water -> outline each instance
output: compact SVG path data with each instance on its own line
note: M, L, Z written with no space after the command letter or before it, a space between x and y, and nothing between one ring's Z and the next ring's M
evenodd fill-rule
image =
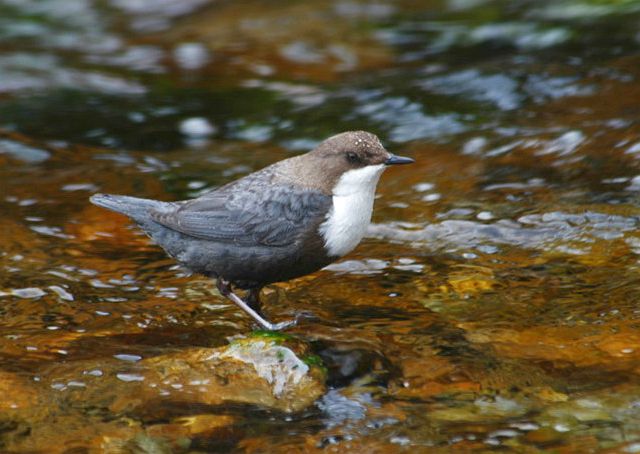
M385 1L323 1L227 4L201 0L179 2L55 0L23 1L0 0L0 211L0 311L2 318L0 389L4 390L0 445L6 451L106 449L108 439L127 452L315 452L483 451L496 448L513 451L636 452L640 442L640 351L638 293L640 141L638 102L640 2L634 1ZM348 128L377 132L391 151L416 158L416 164L387 171L380 184L373 224L364 243L341 262L308 277L274 286L265 294L267 315L276 322L304 313L304 322L289 332L306 342L327 368L329 391L305 411L289 415L252 405L144 405L133 413L101 402L92 390L135 383L141 376L133 369L120 377L109 375L106 363L130 365L194 347L217 347L252 328L249 320L214 292L210 281L186 275L123 218L90 205L86 199L96 190L173 200L192 196L309 148L327 136ZM97 400L69 407L65 402L81 392ZM79 370L74 379L58 382L60 366Z

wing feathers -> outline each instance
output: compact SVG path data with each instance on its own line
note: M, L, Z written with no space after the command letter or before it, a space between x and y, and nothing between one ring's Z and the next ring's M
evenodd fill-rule
M289 187L276 187L271 185L259 192L256 187L248 188L238 188L226 195L224 190L207 194L197 199L181 203L171 212L152 212L152 218L164 226L187 235L207 240L245 245L285 246L296 242L310 224L317 221L319 216L323 216L330 207L331 197L312 191L293 190Z

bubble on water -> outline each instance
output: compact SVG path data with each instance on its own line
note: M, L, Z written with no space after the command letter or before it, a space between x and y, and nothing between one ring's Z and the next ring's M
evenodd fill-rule
M570 30L559 27L541 29L536 25L529 23L521 23L490 24L478 27L471 33L471 38L479 41L483 41L501 39L507 39L519 48L531 50L549 48L567 42L571 37Z
M617 177L613 178L606 178L600 181L604 184L620 184L628 182L630 179L626 177Z
M366 259L364 260L348 260L335 263L328 265L323 269L339 273L360 274L366 275L367 274L379 274L391 264L389 262L377 259Z
M77 183L73 184L68 184L64 185L61 189L68 192L81 191L95 192L99 189L98 188L95 184L89 183Z
M538 424L529 422L517 422L515 423L511 423L510 426L521 431L532 431L537 430L541 427Z
M502 110L512 110L520 107L524 98L522 94L518 93L518 82L507 75L501 74L494 74L484 75L474 68L454 73L430 78L420 83L421 87L426 90L441 94L452 95L464 95L473 100L483 102L490 102Z
M72 235L62 233L62 229L58 227L42 226L31 226L30 229L42 235L51 236L63 239L72 239L75 237Z
M552 77L534 74L528 76L523 88L524 90L534 101L539 103L548 99L556 99L571 96L586 96L595 93L595 87L591 85L580 85L578 77Z
M571 430L571 429L568 425L560 423L558 423L553 426L553 428L558 432L567 432Z
M556 154L559 156L564 156L572 153L581 145L585 142L586 138L582 132L577 130L569 131L557 138L546 142L539 142L540 148L535 154L539 156L551 154Z
M196 190L201 189L207 186L208 183L205 181L201 181L195 180L187 183L187 187L190 189Z
M311 150L316 147L319 143L319 141L307 138L298 138L296 139L292 139L286 140L281 142L281 145L289 150L298 151L307 151Z
M131 121L135 123L140 123L144 122L146 119L146 115L140 112L131 112L127 114L127 118Z
M174 59L181 68L187 70L197 70L207 65L211 60L211 55L208 49L204 44L195 42L189 43L182 43L176 46L173 52Z
M478 251L485 254L495 254L499 252L499 248L495 246L489 245L479 245L477 248Z
M277 93L281 98L293 103L300 107L309 108L323 104L327 99L327 94L319 87L305 84L276 81L268 81L257 79L254 79L243 82L242 86L248 88L259 88L271 91Z
M412 263L414 264L404 264L394 265L393 268L400 271L406 271L419 273L424 269L424 265L420 264Z
M415 191L420 192L426 192L431 190L436 186L432 183L424 182L426 183L419 183L415 185L412 187Z
M639 175L632 178L629 185L626 188L626 190L631 191L640 191L640 175Z
M115 376L120 380L125 382L129 382L144 381L144 376L140 375L141 374L129 373L119 373Z
M404 436L394 436L389 439L390 443L395 444L402 446L408 446L411 442L411 441L408 437Z
M113 53L108 55L101 54L97 55L90 55L85 59L89 62L97 64L113 66L125 68L130 70L151 73L161 73L165 70L162 64L165 54L161 48L149 45L140 45L126 48L117 53Z
M280 54L285 58L296 63L310 64L323 62L326 58L320 50L314 45L310 43L302 41L295 41L284 46L280 50Z
M442 196L440 195L442 194L435 193L431 193L433 194L428 194L421 197L421 200L425 202L434 202L440 200Z
M160 31L166 29L170 26L173 19L189 14L211 1L212 0L182 0L178 1L172 0L110 0L110 4L126 12L132 19L131 25L136 30L149 32L156 31Z
M485 153L485 157L494 157L502 155L507 153L511 151L525 142L521 140L517 140L507 144L490 150Z
M509 429L502 429L491 432L488 436L490 438L511 438L519 436L520 434L518 431Z
M241 127L234 131L230 135L231 137L239 139L250 142L265 142L271 139L273 132L273 127L266 125L252 125L248 126Z
M528 14L530 17L535 18L553 20L570 20L592 18L602 17L611 14L619 14L625 12L629 13L640 10L640 5L636 2L628 1L624 2L565 2L551 3L544 6L544 8L532 9Z
M0 140L0 154L6 154L16 159L27 162L33 163L37 163L45 161L50 158L50 154L48 151L30 146L28 146L18 142L2 139L4 140ZM0 93L2 90L1 85L0 87Z
M477 154L483 151L486 147L488 142L486 138L482 137L476 137L467 141L463 146L462 153L466 155L472 155Z
M60 298L66 301L72 301L74 300L74 296L62 287L55 285L54 285L47 287L51 290Z
M112 356L116 359L118 359L121 361L133 362L134 363L140 361L143 357L139 355L134 355L127 353L119 353L115 355Z
M468 208L453 208L443 213L437 213L436 218L439 219L468 218L473 212L473 210Z
M39 298L46 295L46 292L39 288L35 287L31 287L27 288L15 289L11 290L10 294L17 297L25 299L32 299Z
M94 369L92 370L83 372L84 375L89 375L97 377L103 376L103 374L102 370L98 369Z
M89 280L89 282L90 285L95 288L114 288L114 286L102 282L101 280L97 279L93 279Z
M494 397L496 398L479 398L474 401L474 403L479 409L482 414L500 414L509 415L521 412L524 408L521 404L515 400L510 399L499 396Z
M271 66L263 63L250 63L249 65L249 69L258 75L261 76L265 77L273 75L275 73L275 69Z
M38 202L37 199L29 198L27 199L23 199L18 202L18 206L22 207L26 207L35 205Z
M186 119L181 122L179 126L179 129L182 134L194 138L201 138L211 136L217 132L217 128L205 118L201 117L191 117L193 118Z
M466 131L466 126L461 122L458 114L448 113L429 115L425 114L420 103L414 102L405 97L400 96L379 98L369 96L363 93L364 102L355 109L356 113L367 117L372 121L390 126L389 138L394 141L402 142L424 138L441 139L445 136L460 133Z
M477 219L481 220L486 221L494 219L495 216L490 212L488 211L481 211L476 215Z

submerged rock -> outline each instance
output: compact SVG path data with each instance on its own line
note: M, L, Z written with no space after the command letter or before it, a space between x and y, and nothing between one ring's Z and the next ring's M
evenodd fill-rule
M12 374L0 374L0 389L12 396L0 408L4 413L0 421L0 428L6 428L0 435L0 449L38 450L54 436L64 445L69 442L79 449L92 448L116 452L182 452L202 437L232 444L243 431L234 426L236 419L231 409L243 404L288 413L304 410L325 393L326 370L317 356L310 354L306 343L278 333L256 332L249 336L232 340L228 345L216 348L190 348L145 359L137 355L116 355L112 357L58 364L40 374L36 380L23 379ZM58 416L61 411L69 415L70 428ZM70 422L81 418L87 422L81 426Z

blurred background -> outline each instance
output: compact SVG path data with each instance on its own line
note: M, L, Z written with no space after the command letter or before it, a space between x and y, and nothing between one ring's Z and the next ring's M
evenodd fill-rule
M640 452L640 344L638 194L640 187L640 1L630 0L307 0L303 1L143 0L0 0L0 388L10 397L0 402L0 450L17 452L84 452L116 445L120 452L448 452L452 449L527 452ZM131 412L102 402L86 380L88 365L110 360L130 363L194 346L225 346L228 337L251 330L250 320L214 292L210 281L186 276L123 217L89 205L88 196L97 191L173 200L192 197L276 161L308 150L322 139L350 128L376 132L390 151L417 159L414 165L387 171L382 180L370 233L358 250L323 271L267 290L266 315L275 322L305 311L311 320L290 331L308 341L328 369L328 391L314 404L293 416L254 405L187 406L174 404ZM90 382L105 390L121 378L93 374Z

